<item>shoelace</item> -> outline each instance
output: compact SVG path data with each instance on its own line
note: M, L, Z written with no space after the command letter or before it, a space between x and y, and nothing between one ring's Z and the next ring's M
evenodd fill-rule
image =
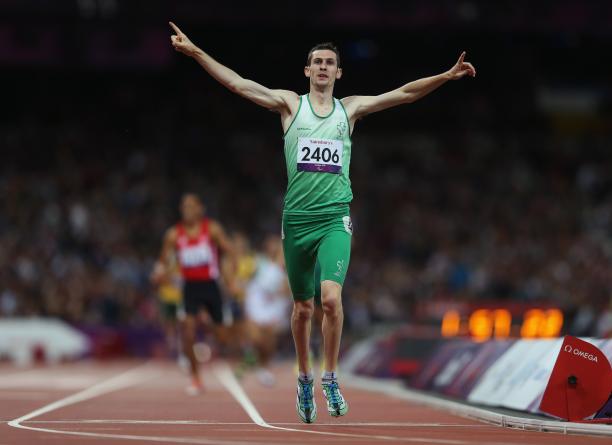
M312 402L313 398L312 389L312 383L306 383L300 382L301 394L300 401L305 409L312 409Z
M324 384L327 386L328 391L327 391L330 403L333 404L340 404L340 400L339 387L337 382L333 381L329 383Z

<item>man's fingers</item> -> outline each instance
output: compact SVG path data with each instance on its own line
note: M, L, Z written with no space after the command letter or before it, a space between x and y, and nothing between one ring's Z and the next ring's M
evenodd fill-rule
M467 64L468 68L473 76L475 76L476 72L476 71L474 67L471 63L467 62L466 61L466 66Z
M464 62L461 67L461 68L466 70L470 75L475 76L476 72L476 71L472 64L468 62Z
M169 24L173 29L176 33L178 35L182 34L181 30L179 29L177 25L170 21Z
M467 52L463 51L460 56L457 63L460 64L462 64L464 60L466 53Z
M172 45L176 48L181 42L181 39L178 37L174 35L171 36L171 41Z

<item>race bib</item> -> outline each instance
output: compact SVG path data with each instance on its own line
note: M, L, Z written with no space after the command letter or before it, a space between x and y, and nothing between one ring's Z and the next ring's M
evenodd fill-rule
M195 267L202 266L206 265L210 263L212 259L212 252L208 245L196 245L184 248L179 251L179 255L180 263L185 267Z
M297 171L318 172L340 174L342 170L343 150L343 142L340 140L324 139L308 138L298 138L297 167Z

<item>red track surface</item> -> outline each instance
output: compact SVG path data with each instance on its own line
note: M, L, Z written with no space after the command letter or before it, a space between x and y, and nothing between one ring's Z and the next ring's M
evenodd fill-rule
M344 387L343 392L351 405L348 415L340 419L328 417L319 387L316 394L319 411L318 423L307 425L298 422L295 411L295 380L287 365L277 367L278 385L272 390L260 386L253 376L246 376L238 386L226 367L209 367L205 372L207 391L202 396L190 397L183 393L187 378L172 364L154 363L141 366L131 363L97 364L83 363L56 367L22 370L0 367L0 444L92 444L181 443L231 445L248 444L306 444L323 443L364 445L402 443L455 445L566 444L611 444L611 438L528 432L487 425L376 393ZM26 416L23 422L10 427L7 422ZM255 424L251 417L261 415L262 425ZM251 403L250 416L243 408ZM43 407L56 401L60 402L40 411ZM240 399L241 387L245 396Z

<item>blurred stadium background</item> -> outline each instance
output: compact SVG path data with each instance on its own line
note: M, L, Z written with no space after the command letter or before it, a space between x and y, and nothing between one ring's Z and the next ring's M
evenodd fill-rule
M280 233L281 206L286 183L279 118L223 89L192 61L171 51L167 21L172 18L200 47L234 70L267 86L304 92L307 84L301 73L309 47L331 39L340 46L345 74L337 84L336 95L378 94L414 79L449 69L463 48L479 71L477 79L451 83L418 103L368 117L356 124L352 167L355 244L345 291L346 339L362 337L388 326L416 329L433 339L442 336L555 336L563 334L603 337L612 335L612 64L612 3L572 1L388 1L358 0L245 2L77 0L0 0L0 67L3 106L0 110L0 314L4 324L18 320L23 333L32 317L63 321L87 334L93 343L93 356L154 355L163 341L155 289L148 280L165 229L178 218L178 199L185 190L200 192L210 214L232 231L244 233L258 247L266 235Z

